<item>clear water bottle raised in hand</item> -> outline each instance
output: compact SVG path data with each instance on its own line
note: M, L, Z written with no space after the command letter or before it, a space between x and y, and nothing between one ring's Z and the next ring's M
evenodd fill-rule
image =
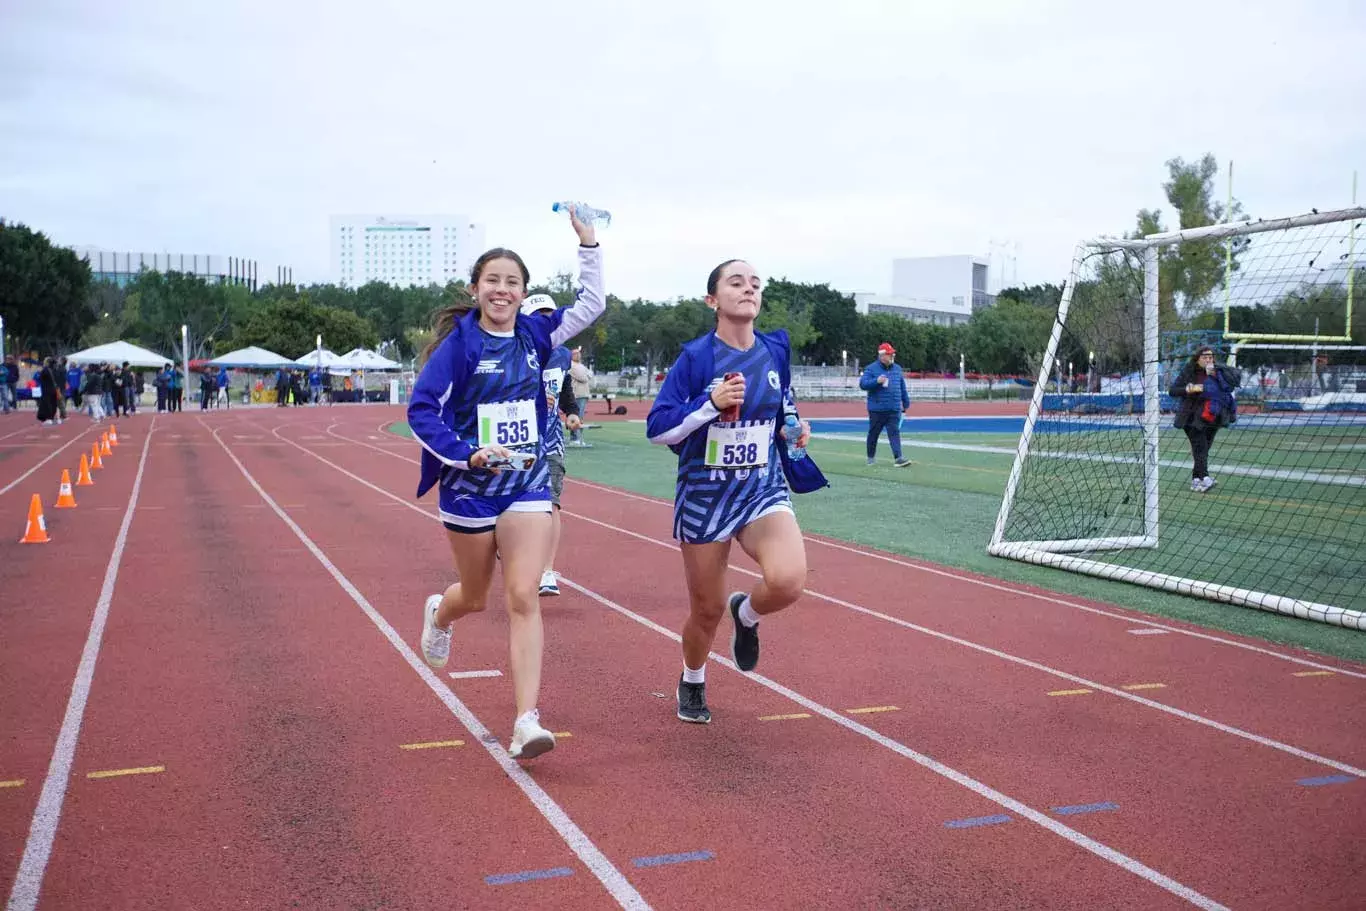
M796 443L802 433L800 423L795 415L788 413L785 418L784 425L786 429L786 442L789 458L793 461L804 459L807 454L805 448L799 448Z
M559 201L552 204L552 212L568 214L571 209L578 215L579 219L586 224L596 221L601 221L605 226L610 226L611 216L610 211L598 209L577 201Z

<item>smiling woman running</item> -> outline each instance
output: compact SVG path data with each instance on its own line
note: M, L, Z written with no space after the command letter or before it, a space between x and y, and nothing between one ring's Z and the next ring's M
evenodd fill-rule
M540 725L537 706L543 654L543 634L537 588L552 545L551 491L542 435L547 409L540 371L555 347L584 330L605 308L600 249L592 225L570 216L579 240L580 289L572 306L552 312L519 313L531 277L520 256L499 247L483 253L473 266L469 291L474 299L439 310L407 412L409 424L423 448L418 497L439 484L439 504L460 581L427 599L423 609L422 653L429 666L444 667L449 657L453 621L485 608L496 558L501 558L510 628L510 661L517 713L508 754L515 758L532 758L555 747L554 735Z
M805 585L806 563L803 539L791 505L788 489L802 494L828 485L805 449L811 431L807 422L797 420L798 438L788 441L784 421L797 412L790 388L790 343L787 331L757 332L754 325L762 303L761 281L750 264L735 259L717 266L708 277L706 304L716 312L716 329L686 344L662 386L646 421L650 441L669 446L678 456L674 535L679 540L690 598L690 614L682 630L684 666L677 692L677 717L686 722L707 723L712 719L705 697L705 664L722 615L728 609L733 623L731 654L740 671L752 671L759 659L758 620L795 603ZM761 566L762 580L748 593L725 594L725 579L732 538ZM789 455L789 442L799 450Z

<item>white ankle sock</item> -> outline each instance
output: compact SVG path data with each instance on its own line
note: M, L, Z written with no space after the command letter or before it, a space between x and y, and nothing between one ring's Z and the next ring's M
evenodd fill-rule
M705 682L705 662L702 667L695 670L687 667L685 662L683 673L683 681L690 684L700 684Z
M738 609L738 615L742 624L747 627L754 627L760 620L760 616L753 611L751 599L747 594Z
M538 709L533 708L523 713L516 719L515 724L520 724L526 720L530 720L539 723L539 716Z

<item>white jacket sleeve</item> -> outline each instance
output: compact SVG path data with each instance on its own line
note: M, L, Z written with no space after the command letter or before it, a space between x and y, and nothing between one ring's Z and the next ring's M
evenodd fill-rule
M573 304L558 311L553 315L561 321L552 332L550 342L552 347L561 345L578 334L590 325L604 312L606 303L602 267L601 246L588 247L580 246L578 251L580 278L580 285Z

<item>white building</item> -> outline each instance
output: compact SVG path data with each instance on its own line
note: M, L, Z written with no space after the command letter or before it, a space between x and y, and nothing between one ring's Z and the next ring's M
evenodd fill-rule
M469 271L484 245L484 226L463 215L343 215L330 218L330 279L335 284L353 288L375 281L401 286L436 284L441 285L456 279L468 280Z
M892 261L892 290L890 295L863 292L855 293L856 309L863 314L888 313L919 322L950 326L966 323L974 313L993 304L996 296L988 291L989 263L986 259L970 255L900 258Z

